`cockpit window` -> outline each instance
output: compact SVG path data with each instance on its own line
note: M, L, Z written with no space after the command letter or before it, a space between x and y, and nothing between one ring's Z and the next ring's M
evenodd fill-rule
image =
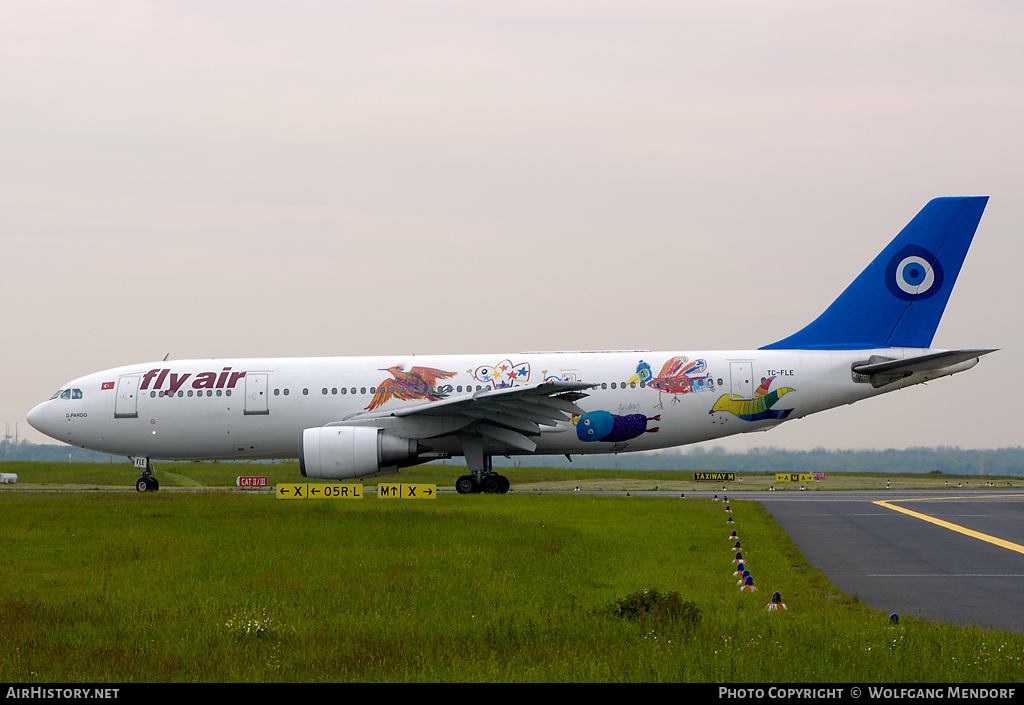
M81 389L63 389L57 391L51 398L51 400L59 398L64 400L75 399L83 399L83 394Z

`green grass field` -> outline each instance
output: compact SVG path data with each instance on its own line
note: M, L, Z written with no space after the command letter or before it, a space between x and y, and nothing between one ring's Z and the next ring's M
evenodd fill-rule
M883 615L838 592L806 562L759 504L732 500L735 525L727 526L721 504L701 499L513 493L503 496L443 494L431 501L382 500L369 493L362 500L280 501L272 495L232 491L62 493L21 491L4 486L0 499L0 682L232 682L401 681L434 682L1019 682L1024 636L906 619L894 629ZM615 606L646 590L694 604L699 611L619 617ZM739 593L732 572L729 531L738 531L759 593ZM180 464L173 473L184 484L210 484L204 473L224 475L224 464ZM781 591L790 611L770 614L763 610L773 589ZM85 476L59 477L66 485L110 484L109 475ZM59 466L18 471L20 486L35 471L58 475ZM158 467L162 485L172 486L170 475ZM125 467L127 488L136 475Z

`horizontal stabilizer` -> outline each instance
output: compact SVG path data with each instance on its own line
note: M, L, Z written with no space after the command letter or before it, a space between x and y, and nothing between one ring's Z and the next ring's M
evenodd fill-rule
M910 376L914 374L941 371L936 377L954 373L973 366L982 356L995 351L997 349L966 349L945 351L896 360L873 356L871 360L853 365L852 370L854 374L861 377L860 381L869 381L877 388ZM949 369L968 362L972 363L960 369Z
M966 350L954 350L914 357L905 359L855 365L852 370L859 374L869 375L879 373L904 372L916 372L940 369L994 352L998 349L970 349Z

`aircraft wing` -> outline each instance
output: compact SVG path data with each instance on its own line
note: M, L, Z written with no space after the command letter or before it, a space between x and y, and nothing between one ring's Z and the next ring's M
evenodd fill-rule
M587 395L583 392L597 385L579 382L549 381L497 389L485 389L430 402L388 410L377 410L349 415L342 420L328 425L382 425L396 430L400 428L411 437L427 438L464 429L527 452L536 451L536 443L528 437L541 435L542 427L556 427L559 422L567 422L573 414L582 415L586 412L574 403Z

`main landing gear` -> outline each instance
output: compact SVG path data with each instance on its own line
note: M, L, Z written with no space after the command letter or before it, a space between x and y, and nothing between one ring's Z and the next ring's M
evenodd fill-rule
M494 493L503 494L508 492L510 488L510 483L507 477L491 472L484 478L482 482L472 475L466 475L459 477L456 483L456 488L459 494L482 493Z
M461 439L469 474L459 477L456 483L456 491L461 494L482 493L490 493L503 494L508 492L511 484L507 478L492 471L491 456L484 454L482 439L478 436L468 436Z
M141 493L146 492L159 491L159 482L152 474L152 468L148 457L132 457L131 459L136 468L140 470L141 475L135 486L137 491Z

